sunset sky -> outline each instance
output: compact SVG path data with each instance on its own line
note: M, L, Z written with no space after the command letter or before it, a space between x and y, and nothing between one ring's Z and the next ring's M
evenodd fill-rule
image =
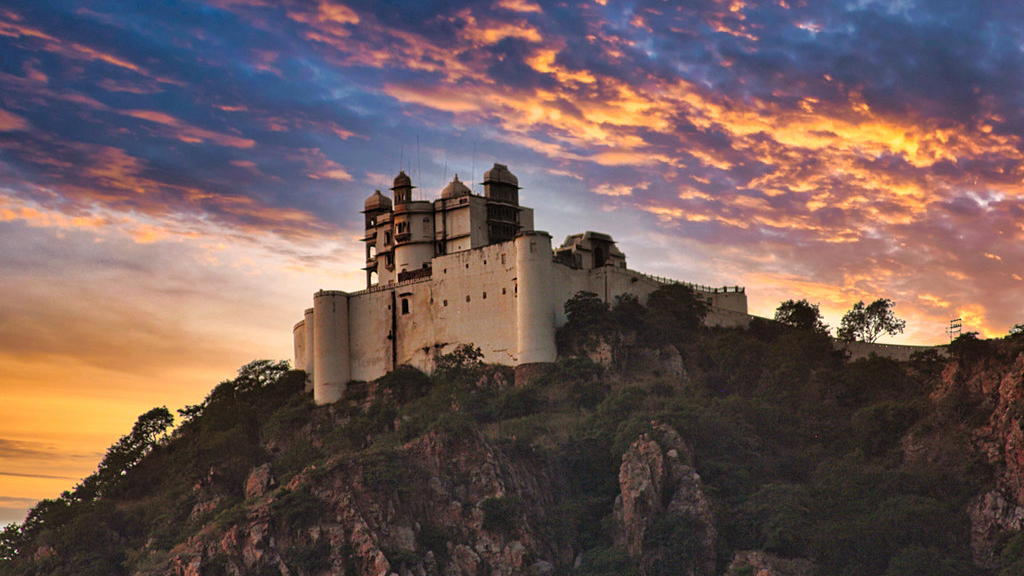
M894 343L942 343L948 320L962 316L965 329L996 337L1024 319L1024 17L1019 3L1006 1L655 1L575 0L551 2L209 0L153 2L6 0L0 14L0 522L20 521L33 502L73 487L146 409L200 402L211 387L253 358L291 359L291 329L318 288L361 289L361 202L405 168L423 198L432 199L454 174L475 183L494 162L506 163L520 179L522 203L536 208L536 227L560 238L587 229L612 233L633 269L703 284L746 286L751 313L770 317L780 300L805 298L819 304L831 326L858 300L892 297L908 331Z

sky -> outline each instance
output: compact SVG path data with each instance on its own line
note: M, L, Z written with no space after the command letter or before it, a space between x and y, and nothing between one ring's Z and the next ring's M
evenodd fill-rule
M506 163L521 181L521 202L536 209L536 226L557 239L586 229L611 233L635 270L702 284L746 286L751 314L771 317L781 300L807 298L834 328L853 303L891 297L908 328L894 343L941 344L950 318L963 318L965 330L996 338L1024 319L1024 16L1017 2L977 0L567 1L226 0L153 2L5 0L0 11L0 522L20 521L38 499L57 496L93 470L103 454L148 408L199 403L211 388L253 358L291 359L291 328L319 288L357 290L363 287L361 202L405 169L422 199L433 199L455 174L476 185L493 162Z

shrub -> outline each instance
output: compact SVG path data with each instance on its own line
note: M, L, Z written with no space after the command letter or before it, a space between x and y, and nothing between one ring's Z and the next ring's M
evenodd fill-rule
M398 405L403 405L428 393L431 387L431 380L426 374L411 366L403 365L377 379L378 393L389 395ZM454 370L456 365L461 365L466 361L467 355L457 359L446 359L442 361L453 365L445 368L447 370ZM460 354L459 349L451 354Z
M511 495L488 498L480 502L479 507L483 513L483 528L488 531L509 533L515 529L518 523L519 513L522 503L518 497Z
M320 497L312 493L309 485L304 485L293 491L285 489L280 490L271 505L271 511L280 521L283 527L299 528L309 526L320 520L327 509L326 504Z
M284 549L283 553L287 565L301 573L313 574L325 571L331 568L331 546L327 538L320 538L317 542L305 547L293 547Z

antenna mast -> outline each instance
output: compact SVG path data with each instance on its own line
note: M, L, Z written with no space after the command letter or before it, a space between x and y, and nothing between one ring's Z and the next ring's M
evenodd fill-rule
M418 169L417 167L418 177L418 186L420 190L420 199L422 199L423 190L422 187L422 170L420 156L420 151L419 136L418 131L416 136L417 150L417 161Z
M946 328L946 332L949 337L951 342L957 337L961 336L962 326L962 318L958 318L950 320L949 327Z

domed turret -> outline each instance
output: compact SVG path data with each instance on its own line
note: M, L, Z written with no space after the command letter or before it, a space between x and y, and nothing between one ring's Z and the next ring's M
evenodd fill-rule
M380 190L375 190L374 194L368 197L364 203L364 212L368 213L371 212L392 210L392 203L390 199L382 194Z
M393 187L390 189L394 192L395 202L396 205L403 204L407 204L412 201L412 190L414 187L412 184L411 179L404 171L400 171L394 180Z
M452 181L441 191L441 199L455 198L464 195L471 194L471 190L463 183L459 179L457 173Z
M518 188L518 178L508 170L507 165L495 163L493 167L485 172L483 180L485 184L492 183L507 184Z
M493 167L485 172L483 182L485 191L485 195L489 200L518 206L518 191L519 189L517 177L509 171L506 165L495 163Z
M396 176L394 180L392 189L403 187L411 187L412 185L411 179L403 170Z

